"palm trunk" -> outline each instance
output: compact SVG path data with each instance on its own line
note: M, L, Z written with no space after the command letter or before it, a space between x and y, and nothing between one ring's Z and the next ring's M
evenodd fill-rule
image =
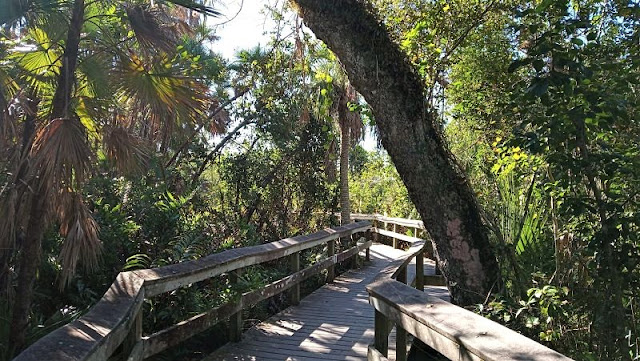
M28 225L24 242L21 248L20 263L15 301L13 307L9 348L10 352L20 351L25 345L26 335L33 294L33 290L40 259L41 243L46 227L46 223L48 195L51 185L43 185L44 180L35 177L31 188L37 190L31 196L31 206ZM84 19L84 0L74 0L72 14L64 51L62 65L52 103L50 119L67 118L73 112L70 108L71 99L77 65L78 53L81 31Z
M292 0L307 24L317 37L324 41L345 66L350 82L372 107L383 145L391 157L432 239L443 275L447 278L449 290L454 302L463 305L482 303L500 279L499 267L488 236L488 231L483 223L476 198L464 175L454 161L440 133L434 111L426 103L425 90L421 80L386 30L372 13L366 0Z
M63 56L63 61L52 103L51 119L62 118L68 117L71 112L69 108L71 100L73 86L75 82L75 73L77 66L78 52L81 32L84 21L84 0L75 0L71 19Z
M18 278L18 286L14 303L11 324L11 331L9 339L9 358L14 354L21 350L25 345L34 286L37 272L40 262L41 242L46 226L45 220L46 216L46 202L45 197L38 197L38 195L33 196L31 204L31 212L28 224L27 233L21 248L19 263Z
M341 218L341 225L345 225L351 223L350 214L350 203L349 188L348 173L349 169L348 165L349 161L350 133L348 126L341 122L341 137L340 160L340 196Z

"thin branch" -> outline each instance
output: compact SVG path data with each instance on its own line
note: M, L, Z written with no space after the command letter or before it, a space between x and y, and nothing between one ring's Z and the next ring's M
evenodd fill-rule
M212 151L208 154L203 162L200 167L197 173L195 173L192 179L192 185L194 185L199 178L206 169L208 165L213 159L218 151L230 140L244 127L251 123L253 119L249 117L239 124L220 141Z
M249 91L249 88L246 88L238 92L234 97L233 97L221 105L212 112L208 117L206 121L199 125L183 144L179 148L169 161L165 164L165 168L167 168L175 162L180 153L184 151L188 145L193 139L203 128L205 124L212 120L214 116L218 114L221 111L227 106L237 99L241 97Z

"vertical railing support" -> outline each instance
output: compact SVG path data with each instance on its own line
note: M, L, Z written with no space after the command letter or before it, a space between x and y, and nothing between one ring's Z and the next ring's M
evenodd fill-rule
M398 241L394 236L393 241L393 247L394 249L398 249L399 248ZM397 233L397 226L394 222L393 227L393 232L396 233Z
M421 290L419 291L424 291L424 247L423 250L419 252L416 256L416 276L415 285L416 289Z
M327 283L332 283L335 277L335 265L332 265L327 268ZM336 243L335 240L332 240L327 243L327 249L328 257L330 258L334 256L335 252L335 247Z
M371 240L375 242L375 237L376 233L373 233L371 229L370 229L366 231L366 235L365 236L366 240ZM368 263L370 260L370 247L367 247L365 251L365 259Z
M243 325L242 310L239 310L238 312L230 316L229 321L229 338L231 342L239 342L241 341ZM239 269L234 271L229 274L230 282L233 284L237 284L242 273L242 269Z
M396 361L406 361L407 357L407 332L402 328L400 324L396 323ZM407 268L403 267L398 274L397 281L407 284Z
M379 243L380 242L379 238L379 234L377 232L373 232L373 240L375 243ZM373 227L377 229L379 226L380 225L378 221L376 220L374 220L373 223Z
M141 342L142 334L142 309L139 309L132 322L133 322L130 330L122 344L122 360L128 360L130 355L138 343Z
M300 283L298 283L292 287L289 292L289 303L292 305L298 305L300 301ZM295 273L300 271L300 252L295 252L289 256L290 268L291 273Z
M389 323L386 317L382 313L375 309L374 330L375 333L374 338L374 346L380 353L386 357L388 356L388 345Z
M396 361L407 361L407 332L398 324L396 324Z

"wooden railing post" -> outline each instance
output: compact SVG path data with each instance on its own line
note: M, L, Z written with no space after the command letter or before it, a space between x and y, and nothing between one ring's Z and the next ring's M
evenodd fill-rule
M393 247L394 249L398 249L399 248L398 241L396 238L393 238ZM397 233L397 226L394 222L393 227L393 232L396 233Z
M417 290L423 291L424 289L424 247L423 250L416 255L416 275L415 286Z
M130 358L130 355L136 346L141 340L142 336L142 307L134 317L131 328L125 339L122 344L122 358L120 359L127 360L132 359L136 360L140 358L134 357Z
M368 229L365 234L365 239L367 240L371 240L375 242L375 233L373 233L371 229ZM370 247L367 247L365 251L365 259L368 263L370 260Z
M373 235L373 240L375 243L379 243L380 242L379 238L379 234L376 232L374 232ZM374 220L373 223L373 227L377 229L379 226L379 222L376 220Z
M327 253L329 258L333 257L335 253L335 247L336 243L335 240L332 240L327 243ZM335 267L336 266L332 265L327 268L327 283L332 283L335 277Z
M243 327L242 310L241 310L236 313L230 316L229 321L229 340L232 342L237 342L241 341ZM237 269L229 274L231 284L237 284L242 273L242 269ZM238 301L241 302L241 299Z
M289 256L290 266L290 270L292 274L300 271L300 252L295 252ZM292 305L298 305L300 301L300 283L298 283L292 287L289 294L289 303Z
M388 356L388 345L389 323L385 315L375 309L374 328L375 326L374 333L375 331L374 340L374 346L380 353L386 357Z
M407 332L402 328L400 324L396 323L396 361L407 361ZM399 272L396 280L404 284L407 284L407 269L405 265Z

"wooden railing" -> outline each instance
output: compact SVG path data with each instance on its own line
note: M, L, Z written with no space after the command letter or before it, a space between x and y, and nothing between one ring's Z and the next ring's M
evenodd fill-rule
M144 359L183 341L223 320L230 319L230 337L232 341L239 340L242 330L242 310L268 298L288 290L291 303L296 304L300 298L300 282L325 269L331 270L328 279L332 277L332 268L338 263L353 257L365 249L368 253L372 240L358 242L340 253L335 253L335 240L345 239L367 231L371 228L371 222L363 221L340 227L327 229L312 234L298 236L256 246L232 249L196 260L158 268L120 273L100 301L83 317L60 328L47 335L18 355L15 361L107 360L119 348L124 358L131 361ZM239 300L224 305L190 318L161 331L142 337L142 304L145 299L226 273L236 279L243 268L278 259L289 256L291 274L260 289L242 294ZM300 251L327 244L328 258L300 271Z
M223 320L229 320L231 341L239 341L242 330L242 310L268 298L288 290L290 303L297 304L300 299L299 283L327 268L329 282L333 277L333 267L364 250L368 260L371 243L389 237L394 247L409 246L405 257L389 264L372 284L367 286L370 304L375 308L375 339L368 351L368 360L387 360L389 334L395 324L396 330L396 360L403 361L407 359L407 338L409 333L451 360L551 360L566 361L570 359L494 322L433 296L433 292L422 292L427 282L434 280L424 275L424 256L431 253L431 243L419 237L424 228L421 221L371 215L353 214L352 218L362 221L339 227L256 246L229 250L196 260L154 269L122 272L102 298L85 316L50 333L21 353L15 361L107 360L117 349L129 361L141 360L175 345ZM142 304L145 299L226 273L234 280L244 268L285 257L289 257L291 274L260 289L242 294L239 300L221 306L178 323L166 329L147 336L142 336ZM326 243L328 258L300 271L299 252ZM366 239L339 253L335 253L335 241L366 232ZM415 257L415 288L409 287L408 268ZM400 232L412 229L413 237Z
M389 336L394 324L396 328L396 361L403 361L407 360L407 338L408 332L450 360L481 360L492 361L515 360L542 361L570 361L571 359L503 326L423 291L423 283L417 281L423 273L423 265L425 250L429 248L429 244L422 240L412 242L405 258L389 264L376 280L367 287L370 303L375 309L375 331L374 344L368 347L368 361L387 361ZM355 219L367 219L378 223L391 224L397 226L422 228L422 221L400 220L382 216L354 215ZM407 284L407 269L414 257L416 261L416 276L415 289ZM393 237L397 240L409 240L387 231L382 232L374 227L374 232Z

